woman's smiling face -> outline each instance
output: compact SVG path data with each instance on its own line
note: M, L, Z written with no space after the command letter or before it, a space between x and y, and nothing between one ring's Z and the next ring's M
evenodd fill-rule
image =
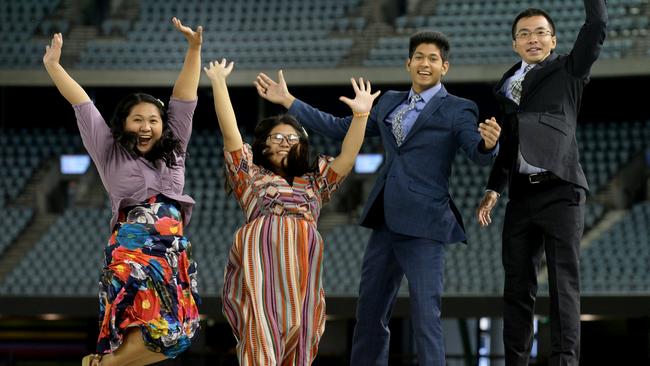
M141 154L145 154L151 150L155 144L162 137L163 124L160 112L157 106L147 102L141 102L132 107L125 121L124 130L137 135L137 141L136 148Z

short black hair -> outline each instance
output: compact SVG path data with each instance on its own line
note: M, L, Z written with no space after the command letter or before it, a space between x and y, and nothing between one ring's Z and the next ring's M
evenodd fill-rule
M449 58L450 48L450 42L448 37L443 33L435 31L422 31L411 35L409 42L409 59L411 59L417 47L421 44L435 44L439 48L441 57L443 62L447 62Z
M267 139L271 131L278 125L284 124L292 126L297 132L300 138L299 143L291 147L285 163L284 171L288 178L299 176L312 172L316 172L318 168L317 161L314 157L310 156L310 148L307 134L302 126L294 116L287 114L282 114L261 120L255 127L252 146L253 158L253 163L266 169L271 171L275 171L275 169L268 159L266 154L267 144Z
M537 8L528 8L519 13L515 18L512 24L511 35L513 40L517 39L515 35L516 31L516 26L519 20L523 18L527 18L535 16L541 16L545 17L551 27L551 35L555 36L556 31L554 22L550 16L547 12L541 9Z
M157 107L163 124L163 130L160 138L154 145L151 150L143 156L148 160L154 162L158 160L163 160L167 167L172 167L176 165L176 157L185 155L182 149L181 142L174 135L167 123L167 114L165 110L163 102L151 95L144 93L132 93L123 98L118 104L110 123L111 132L114 139L129 153L135 157L142 155L136 148L137 142L137 134L125 131L125 122L132 108L141 103L149 103Z

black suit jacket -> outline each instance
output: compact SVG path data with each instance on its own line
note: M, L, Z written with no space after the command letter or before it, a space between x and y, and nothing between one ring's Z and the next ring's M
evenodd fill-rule
M584 0L586 20L579 33L572 50L568 55L560 55L554 52L527 73L522 84L522 93L519 106L507 98L501 91L505 82L521 67L521 63L516 64L506 72L494 90L503 114L501 121L503 130L500 139L501 148L489 177L487 188L501 193L511 179L512 175L517 173L517 152L519 146L523 156L528 163L549 170L562 179L588 190L588 185L579 160L579 154L575 134L579 109L584 86L588 83L591 67L599 55L605 38L607 18L606 0Z

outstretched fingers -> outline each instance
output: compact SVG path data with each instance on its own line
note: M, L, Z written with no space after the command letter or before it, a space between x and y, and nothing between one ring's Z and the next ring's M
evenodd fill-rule
M225 68L225 69L229 75L230 71L231 72L234 67L234 61L230 61Z
M192 30L189 29L189 27L183 25L181 21L177 17L173 17L172 20L172 22L176 29L184 33L185 33Z
M281 84L286 84L283 74L283 70L280 69L278 72L278 83Z
M372 94L372 87L370 81L366 80L362 77L357 78L359 79L351 78L350 80L356 96L352 99L344 96L339 97L339 99L350 107L354 113L364 113L371 110L374 99L382 93L379 90Z
M202 41L202 37L203 27L199 25L196 29L196 31L193 30L188 26L182 24L181 20L176 17L172 17L172 22L175 28L181 32L186 38L190 44L195 45L201 45Z
M351 78L351 81L353 89L356 95L360 93L360 89L358 85L356 80L353 78Z
M266 99L275 103L280 102L288 92L286 82L285 82L282 70L278 70L278 83L264 73L259 73L255 79L254 83L259 95Z
M49 45L45 46L48 48L61 48L63 43L63 38L61 33L54 33L51 40Z
M43 57L43 62L47 64L58 63L60 58L62 47L63 42L63 38L61 33L55 33L52 37L49 44L45 46L45 53Z
M253 83L257 91L260 96L264 96L266 93L266 88L262 87L260 83L256 80L255 79L254 83Z
M358 81L352 77L351 80L354 91L358 94L361 93L366 93L370 95L373 101L377 96L379 96L381 92L379 90L374 93L371 94L372 90L371 82L368 80L364 81L363 77L360 77Z
M230 74L234 67L234 61L229 62L224 58L222 58L221 61L209 61L208 66L203 68L205 72L210 79L215 80L218 78L226 78Z
M259 73L261 74L258 74L257 80L263 87L267 88L272 85L276 85L277 83L272 79L265 74L263 73Z
M351 105L352 101L350 98L344 96L340 96L339 99L341 101L348 105Z
M175 27L175 28L184 33L191 33L192 29L188 26L184 25L179 18L175 17L172 17L172 22ZM198 32L200 28L202 31L202 26L198 26L200 27L197 27L197 32Z
M364 92L367 91L366 84L364 81L363 77L360 77L358 81L359 89Z

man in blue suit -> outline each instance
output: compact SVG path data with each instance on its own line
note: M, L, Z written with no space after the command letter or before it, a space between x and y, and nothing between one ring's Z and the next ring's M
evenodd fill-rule
M409 92L389 91L382 96L369 115L366 136L381 136L385 151L385 161L361 217L361 225L373 229L364 255L350 365L387 365L390 334L388 324L401 281L405 274L408 280L412 321L420 366L441 366L445 364L444 347L440 315L444 265L445 244L466 241L461 217L450 197L448 185L452 162L458 149L462 149L472 161L482 165L490 164L498 152L499 127L494 118L478 125L478 108L474 102L448 94L440 80L448 70L449 41L441 32L420 32L410 38L409 57L405 65L413 83ZM274 103L282 105L304 125L318 133L342 141L353 117L338 118L318 110L291 96L280 70L277 82L260 73L255 82L259 95Z

